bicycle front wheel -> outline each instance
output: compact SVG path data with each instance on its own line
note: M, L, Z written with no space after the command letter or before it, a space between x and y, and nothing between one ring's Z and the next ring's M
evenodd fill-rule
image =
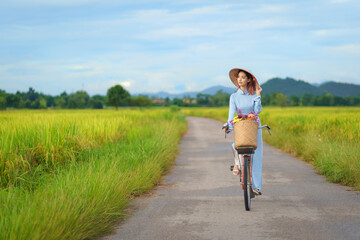
M252 190L251 183L251 171L250 160L249 156L245 156L244 159L244 170L243 168L244 174L244 182L243 180L244 188L244 199L245 207L246 211L250 211L251 207L251 194Z

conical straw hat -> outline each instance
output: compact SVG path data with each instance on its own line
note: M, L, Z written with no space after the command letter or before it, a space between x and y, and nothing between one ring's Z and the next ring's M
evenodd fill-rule
M253 77L253 81L255 81L255 87L257 83L258 85L258 82L254 75L248 70L239 68L234 68L230 70L229 75L230 78L233 83L236 87L240 87L238 85L237 79L237 75L239 71L243 71L248 73Z

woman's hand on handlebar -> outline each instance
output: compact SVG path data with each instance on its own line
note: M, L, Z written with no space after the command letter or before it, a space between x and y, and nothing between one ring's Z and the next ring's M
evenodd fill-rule
M223 129L225 133L225 137L226 135L227 134L231 132L231 130L229 127L229 125L230 124L227 123L223 124L222 129Z

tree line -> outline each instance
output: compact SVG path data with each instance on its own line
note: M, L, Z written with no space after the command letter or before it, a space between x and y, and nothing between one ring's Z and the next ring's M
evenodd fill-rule
M261 101L262 101L262 105L267 106L267 105L272 106L360 106L360 93L356 96L349 96L345 97L335 96L329 93L321 95L303 94L299 97L294 95L289 97L281 93L276 93L263 95Z
M117 108L121 106L168 106L172 105L183 106L227 106L229 103L230 94L220 90L214 95L198 93L195 97L186 96L181 99L177 98L172 99L166 98L162 99L150 98L144 95L132 96L119 84L108 89L106 96L98 95L91 96L85 91L78 91L69 94L64 92L56 96L52 96L37 92L31 86L27 92L22 92L18 91L14 94L5 92L4 90L0 90L0 109L3 110L8 108L23 109L21 108L38 109L56 108L63 109L83 109L88 108L97 109L101 109L108 106L113 106ZM262 95L262 105L265 106L351 106L360 106L360 93L354 97L343 97L335 96L329 93L317 96L310 94L303 94L299 97L294 95L289 97L281 93L274 93Z
M289 97L281 93L275 93L268 94L262 94L261 101L263 106L283 106L281 107L290 106L360 106L360 93L354 97L350 96L346 97L335 96L329 93L321 95L316 96L311 94L303 94L299 97L294 95ZM181 106L227 106L229 103L230 94L224 92L220 90L214 95L202 94L201 93L197 94L196 98L187 98L191 100L186 102L180 99L174 99L173 104Z
M31 86L27 92L22 92L18 91L14 94L5 92L4 90L0 90L0 109L3 110L9 108L21 109L25 108L32 109L45 109L49 108L68 109L84 109L88 108L97 109L101 109L107 106L115 106L116 108L120 106L142 106L151 105L151 100L145 96L132 97L121 85L117 85L108 89L107 96L97 95L91 96L85 91L81 90L69 94L65 91L58 95L54 96L49 95L37 92Z

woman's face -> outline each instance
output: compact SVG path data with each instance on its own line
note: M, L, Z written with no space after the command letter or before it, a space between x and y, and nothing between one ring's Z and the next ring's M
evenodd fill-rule
M244 72L240 71L238 75L237 81L240 88L246 88L247 85L250 80L246 75Z

